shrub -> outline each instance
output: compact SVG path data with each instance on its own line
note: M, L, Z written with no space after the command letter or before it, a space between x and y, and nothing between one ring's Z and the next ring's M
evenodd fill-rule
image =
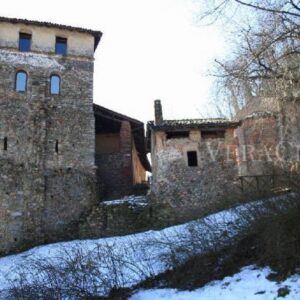
M280 273L287 274L291 272L295 272L296 268L300 265L300 202L298 197L292 196L280 205L274 205L274 203L268 203L266 208L269 213L254 215L254 221L248 235L253 237L253 241L256 248L258 263L271 266L274 269L279 271Z

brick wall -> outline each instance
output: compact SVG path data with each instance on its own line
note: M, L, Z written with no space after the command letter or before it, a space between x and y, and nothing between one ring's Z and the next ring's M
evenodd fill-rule
M101 186L101 190L102 198L106 199L110 198L111 199L117 198L131 193L133 184L133 164L132 160L133 142L130 123L127 121L122 121L119 137L119 142L120 146L119 151L120 152L96 154L96 164L98 168L97 173L98 182Z
M280 140L279 135L279 120L277 114L266 113L262 115L254 115L243 120L243 121L240 127L236 129L236 135L239 143L238 152L238 157L237 161L239 168L239 175L270 175L275 173L278 160L278 144Z

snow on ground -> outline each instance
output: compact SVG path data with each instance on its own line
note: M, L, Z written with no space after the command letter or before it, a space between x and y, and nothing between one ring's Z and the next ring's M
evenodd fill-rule
M191 291L179 291L175 289L161 289L141 290L128 299L131 300L209 300L272 300L276 299L295 300L300 300L300 275L295 275L280 283L276 283L275 281L270 281L266 278L272 271L268 268L259 269L254 266L249 266L244 268L238 273L231 277L227 277L219 281L214 281L201 288ZM283 288L288 288L289 292L284 298L278 297L278 290Z
M31 268L32 260L48 261L60 267L64 262L62 258L76 256L80 250L83 255L92 257L96 260L107 256L114 257L118 264L118 287L130 287L149 277L151 277L167 270L171 267L170 258L174 256L174 249L179 249L178 253L175 253L177 261L184 260L190 255L195 253L195 251L203 253L214 247L218 247L224 242L235 236L241 228L241 224L235 225L240 222L240 213L245 211L248 204L234 209L232 209L214 214L199 220L176 226L169 227L159 231L149 231L141 233L124 236L112 237L95 240L81 240L59 243L36 247L28 251L15 255L0 258L0 291L7 290L10 286L10 281L15 281L18 277L18 269L22 266L25 268ZM111 274L115 275L115 265L107 265L107 261L102 261L98 263L102 274L108 278L112 277ZM31 276L33 278L40 274L31 269ZM107 291L98 290L99 294L107 293ZM174 294L175 292L168 291Z
M234 221L238 218L237 214L233 209L215 214L209 216L201 220L191 222L181 225L174 226L157 231L152 230L140 233L130 235L105 238L94 240L79 240L52 244L36 247L25 252L0 258L0 290L8 289L10 285L9 281L12 281L18 278L18 268L21 266L30 266L32 260L50 260L55 264L61 265L61 258L65 255L75 255L79 248L85 254L96 252L97 248L107 248L107 254L124 259L120 265L122 276L122 286L131 286L147 278L165 271L171 267L167 259L176 246L184 246L187 250L195 245L189 245L189 238L196 230L202 236L204 231L210 243L219 243L224 235L224 231L229 232L234 232L233 227ZM214 224L214 236L208 234L207 224ZM109 267L106 267L104 271L109 277Z
M148 203L147 198L144 196L127 196L120 199L112 200L108 201L104 201L103 204L108 206L113 205L127 204L132 205L146 206Z

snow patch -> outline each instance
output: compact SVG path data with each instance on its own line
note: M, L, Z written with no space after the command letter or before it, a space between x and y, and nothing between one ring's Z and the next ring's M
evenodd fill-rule
M22 65L29 65L35 67L47 68L63 70L64 68L55 58L51 58L48 56L44 54L33 53L17 52L13 53L9 51L5 50L0 50L0 61L5 61L3 62Z
M272 300L276 299L295 300L299 300L300 288L300 275L295 275L280 283L269 281L266 277L271 273L271 269L265 268L260 269L253 266L249 266L244 268L239 272L232 276L219 281L214 281L201 288L191 291L181 291L174 289L160 289L142 290L132 296L128 300L209 300L260 300ZM287 288L290 293L283 298L277 298L279 288Z
M133 196L127 196L121 199L112 200L108 201L105 201L102 203L109 206L114 205L128 204L130 205L147 206L148 202L146 197L144 196L137 196L131 195Z

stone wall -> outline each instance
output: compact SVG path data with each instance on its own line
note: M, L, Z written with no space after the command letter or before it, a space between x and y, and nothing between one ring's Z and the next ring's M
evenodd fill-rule
M195 212L196 209L202 210L220 200L231 194L235 178L237 174L236 156L236 150L237 146L233 129L227 129L224 138L204 139L201 136L200 130L191 130L188 138L179 138L167 139L166 134L162 131L152 132L152 151L153 173L153 181L151 189L154 206L163 204L166 207L172 208L180 214L187 214ZM196 151L198 155L198 166L192 167L187 164L187 151ZM160 209L157 209L158 214Z
M18 164L9 159L0 158L0 168L1 172L0 177L0 228L0 255L7 253L20 251L30 246L39 244L44 242L44 236L41 216L42 216L44 208L44 178L42 172L37 168L28 169L24 164Z
M1 208L0 229L0 254L16 251L48 241L57 241L77 234L75 224L80 218L88 213L96 199L95 186L96 182L94 161L95 143L95 137L93 105L93 58L90 51L84 56L75 52L64 57L52 54L38 53L39 51L24 53L17 50L17 43L18 35L11 35L17 39L5 42L0 35L0 53L0 163L1 170L0 181L0 204ZM27 91L22 93L15 92L15 78L17 70L23 70L28 74ZM61 93L57 95L50 95L50 77L53 73L61 76ZM46 28L37 30L33 28L34 38L39 39L38 32L43 31L41 40L47 36L52 43L52 50L55 45L55 33ZM86 34L86 40L82 38L83 48L92 46L90 35ZM70 33L70 45L72 49L71 37L75 37L76 33ZM18 33L19 24L14 30ZM59 35L59 29L54 31ZM45 49L39 49L41 53Z
M152 209L147 198L142 196L128 196L130 197L125 197L119 200L107 201L98 204L94 206L91 212L79 225L80 238L97 238L105 236L121 235L139 232L152 228Z

